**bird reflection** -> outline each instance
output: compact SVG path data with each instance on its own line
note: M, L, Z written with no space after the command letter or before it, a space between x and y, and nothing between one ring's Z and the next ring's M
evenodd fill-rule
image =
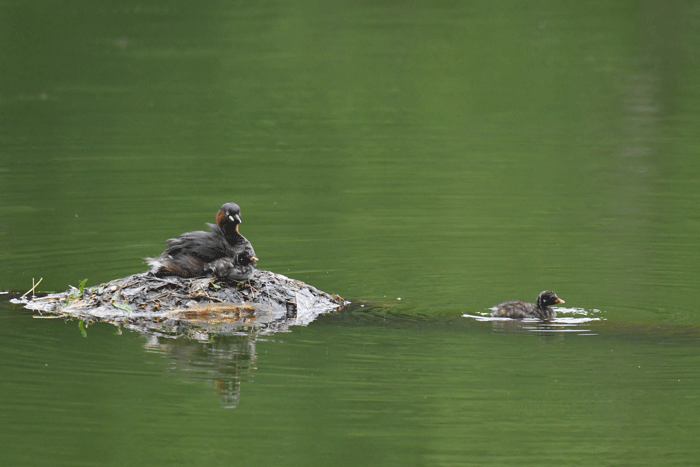
M256 354L255 349L255 331L236 335L211 335L203 333L190 339L174 339L164 336L150 335L146 345L146 349L168 357L171 363L170 372L186 379L213 381L214 392L219 396L223 408L236 408L240 402L241 381L253 379L251 370L255 369Z

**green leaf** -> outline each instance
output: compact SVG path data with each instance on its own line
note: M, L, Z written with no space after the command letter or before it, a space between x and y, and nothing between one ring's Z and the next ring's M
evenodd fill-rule
M83 320L79 320L78 325L78 327L81 333L84 338L87 338L87 334L84 321Z
M70 306L75 300L81 298L83 295L85 283L86 283L87 279L85 279L81 281L77 290L73 290L66 298L66 306Z
M79 285L79 296L82 296L84 291L84 287L88 279L86 278L81 281Z

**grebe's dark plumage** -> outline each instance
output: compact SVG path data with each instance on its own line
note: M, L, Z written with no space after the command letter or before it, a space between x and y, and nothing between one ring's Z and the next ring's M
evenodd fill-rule
M210 274L220 278L241 281L252 277L258 259L250 242L238 232L238 227L241 222L240 207L235 203L227 203L222 205L216 216L216 224L207 223L212 232L200 231L187 232L168 240L165 252L156 258L146 258L150 268L150 272L158 276L174 275L184 277L204 276Z
M520 300L513 300L502 303L493 307L491 316L496 317L504 317L520 319L523 318L551 318L556 316L556 312L549 305L562 304L566 302L561 299L553 292L548 290L540 293L535 304L524 302Z

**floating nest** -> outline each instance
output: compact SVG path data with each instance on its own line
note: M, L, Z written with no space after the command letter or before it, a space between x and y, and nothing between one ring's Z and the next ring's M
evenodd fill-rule
M228 282L212 277L190 278L170 277L160 278L148 273L140 273L91 287L72 287L65 292L34 297L30 300L12 300L30 309L54 317L79 318L87 324L94 322L109 322L119 326L151 333L176 336L195 333L236 334L252 330L265 333L283 331L294 325L307 325L321 314L341 309L347 302L337 295L330 295L300 281L264 270L257 270L252 278L243 282Z

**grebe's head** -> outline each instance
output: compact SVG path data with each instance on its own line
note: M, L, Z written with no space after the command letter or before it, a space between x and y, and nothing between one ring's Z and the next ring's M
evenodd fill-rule
M555 292L547 290L540 293L537 299L537 307L544 308L551 305L559 304L563 304L566 302L557 296Z
M216 218L216 222L218 226L224 229L228 226L233 226L238 231L238 224L242 223L240 208L236 203L230 202L221 206L220 210L218 212Z

